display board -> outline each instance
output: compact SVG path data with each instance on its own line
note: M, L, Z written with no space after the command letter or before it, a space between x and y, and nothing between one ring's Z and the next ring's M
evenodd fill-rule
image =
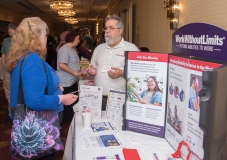
M222 157L223 160L225 160L227 155L223 152L227 146L227 142L226 138L219 138L222 137L227 137L227 127L219 129L217 127L213 127L213 123L219 122L226 126L226 121L222 121L224 118L217 117L217 113L221 111L218 110L227 110L227 108L222 98L222 103L219 103L221 97L207 97L208 94L213 94L219 93L222 95L226 95L225 92L227 91L218 91L217 89L213 89L214 85L211 85L211 79L208 79L208 75L212 75L212 83L213 82L218 82L222 89L224 84L221 83L224 75L223 69L214 69L205 68L202 73L210 73L206 75L202 74L202 78L203 88L205 88L203 92L202 98L200 101L200 107L203 106L202 111L200 108L200 115L204 117L198 120L199 125L205 135L203 141L203 151L197 155L192 150L191 153L197 159L200 155L205 154L204 158L213 160L213 157ZM227 31L211 24L201 23L192 23L181 27L173 33L172 38L172 53L179 55L205 59L208 61L215 61L223 63L223 62L227 62L227 44L226 39L227 35ZM207 116L208 111L212 110L214 112L209 112L210 121ZM206 126L210 126L209 133L210 134L206 133L209 127ZM173 142L169 141L171 145L175 146ZM207 103L208 101L215 105L210 106L210 103ZM222 136L224 132L226 132L226 136ZM204 86L204 84L209 84L209 86ZM207 134L209 135L209 140L206 135ZM212 88L213 93L210 89L206 88ZM208 123L212 122L212 124L204 124ZM215 135L211 133L216 132ZM227 118L227 115L223 117Z
M179 143L183 140L188 144L191 150L191 159L196 160L200 160L204 158L203 151L203 145L204 135L203 131L199 128L200 108L200 103L202 84L202 71L205 69L214 69L221 66L223 64L219 64L205 61L170 55L169 58L169 65L168 88L167 108L166 121L166 128L165 137L168 142L172 145L174 149L177 149ZM185 159L189 151L185 148L182 153L182 158Z
M136 52L126 52L125 67L125 78L127 83L126 92L126 100L124 109L124 121L125 129L137 132L160 137L164 137L165 119L166 97L167 78L168 58L168 54L164 53L137 52Z

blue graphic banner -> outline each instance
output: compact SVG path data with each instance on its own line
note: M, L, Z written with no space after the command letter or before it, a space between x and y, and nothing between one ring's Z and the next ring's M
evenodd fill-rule
M172 36L172 53L181 54L188 56L195 56L195 57L207 59L219 61L223 61L227 62L227 31L221 28L209 24L201 23L192 23L187 25L183 26L174 32Z

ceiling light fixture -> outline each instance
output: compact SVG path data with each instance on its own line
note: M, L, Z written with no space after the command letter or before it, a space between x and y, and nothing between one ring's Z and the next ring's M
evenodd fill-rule
M74 24L78 23L78 20L77 19L72 17L67 17L69 18L65 18L65 22L72 24Z
M73 10L58 10L58 15L61 16L67 17L72 16L73 16L77 13Z
M71 9L73 8L73 2L65 0L53 0L55 1L50 1L50 8L54 10Z
M73 24L77 24L79 22L77 21L69 21L66 23Z

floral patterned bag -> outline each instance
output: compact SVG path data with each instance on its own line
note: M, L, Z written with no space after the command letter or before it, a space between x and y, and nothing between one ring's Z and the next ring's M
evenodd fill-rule
M35 159L52 153L60 150L64 150L64 147L60 139L59 123L57 111L35 111L30 109L24 104L24 100L22 84L21 75L21 67L23 63L24 59L23 59L20 65L19 81L18 98L18 104L12 109L13 117L13 122L11 134L11 138L10 153L13 159ZM47 94L47 88L46 86L45 94ZM46 71L44 65L44 69L46 73Z

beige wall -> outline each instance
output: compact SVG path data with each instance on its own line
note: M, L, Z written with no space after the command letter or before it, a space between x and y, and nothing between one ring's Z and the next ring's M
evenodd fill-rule
M182 26L189 23L198 22L209 23L227 30L227 17L226 19L227 11L227 1L225 0L181 0L181 6L180 21L180 25Z
M133 42L139 47L147 47L153 52L157 51L158 52L171 52L172 48L171 44L172 42L172 33L175 31L169 29L170 25L170 20L166 18L167 13L163 6L164 0L127 0L121 1L119 0L118 4L114 5L115 6L110 7L105 11L104 16L118 12L124 9L129 3L131 1L133 2ZM216 0L218 1L210 0L180 0L180 27L189 23L200 22L209 23L217 26L227 30L227 23L226 19L227 11L227 5L226 0Z

